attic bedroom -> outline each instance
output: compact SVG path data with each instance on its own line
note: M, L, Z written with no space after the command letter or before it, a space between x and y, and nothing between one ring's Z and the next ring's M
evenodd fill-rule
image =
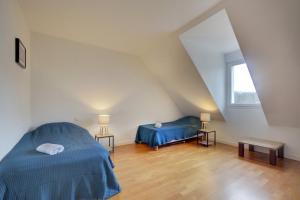
M224 199L252 200L283 199L300 199L300 108L298 104L300 100L300 41L300 1L296 0L184 0L86 0L0 0L0 200L89 200L100 199L125 200L156 199L160 200L191 199L215 200Z

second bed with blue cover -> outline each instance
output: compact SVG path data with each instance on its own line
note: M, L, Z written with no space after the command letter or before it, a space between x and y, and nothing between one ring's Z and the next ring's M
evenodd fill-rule
M15 200L19 199L40 200L57 200L98 199L106 199L120 192L120 188L113 171L113 164L107 151L91 137L88 131L76 125L69 123L53 123L44 125L31 132L25 134L19 142L0 163L0 200ZM65 149L62 153L51 156L36 151L35 148L44 143L54 143L63 145Z
M142 125L138 127L138 130L136 136L135 142L140 143L140 142L148 144L151 147L156 147L172 142L172 141L181 140L187 139L193 137L197 134L197 131L200 127L200 122L199 118L191 116L187 116L172 122L164 123L163 123L161 128L157 128L153 125L155 124Z

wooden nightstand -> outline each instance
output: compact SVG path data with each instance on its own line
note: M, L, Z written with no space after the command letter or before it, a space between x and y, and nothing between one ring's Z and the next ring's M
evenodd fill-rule
M200 144L207 147L210 145L216 145L216 131L212 129L199 129L197 132L197 144ZM214 140L212 141L209 140L209 133L214 133ZM201 141L199 141L199 137L201 137Z
M95 140L98 142L101 140L99 139L108 138L109 140L109 147L113 148L112 149L112 150L109 151L113 153L114 151L114 135L111 134L105 135L96 134L95 136ZM112 142L111 140L112 138Z

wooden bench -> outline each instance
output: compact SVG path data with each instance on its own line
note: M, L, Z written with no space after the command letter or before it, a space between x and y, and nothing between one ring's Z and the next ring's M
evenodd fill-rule
M276 165L277 161L277 157L276 152L278 152L278 157L280 158L284 158L284 145L283 143L265 140L253 138L247 138L249 139L244 139L240 141L239 142L239 156L244 157L244 145L247 144L249 145L249 151L255 152L254 151L254 147L256 146L265 148L269 149L269 163L272 165Z

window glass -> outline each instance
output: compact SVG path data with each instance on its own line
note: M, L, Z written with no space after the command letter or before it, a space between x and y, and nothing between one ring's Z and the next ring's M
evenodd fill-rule
M244 62L243 64L235 65L231 67L231 104L260 104L259 98L258 97L253 83L249 72L246 64Z

